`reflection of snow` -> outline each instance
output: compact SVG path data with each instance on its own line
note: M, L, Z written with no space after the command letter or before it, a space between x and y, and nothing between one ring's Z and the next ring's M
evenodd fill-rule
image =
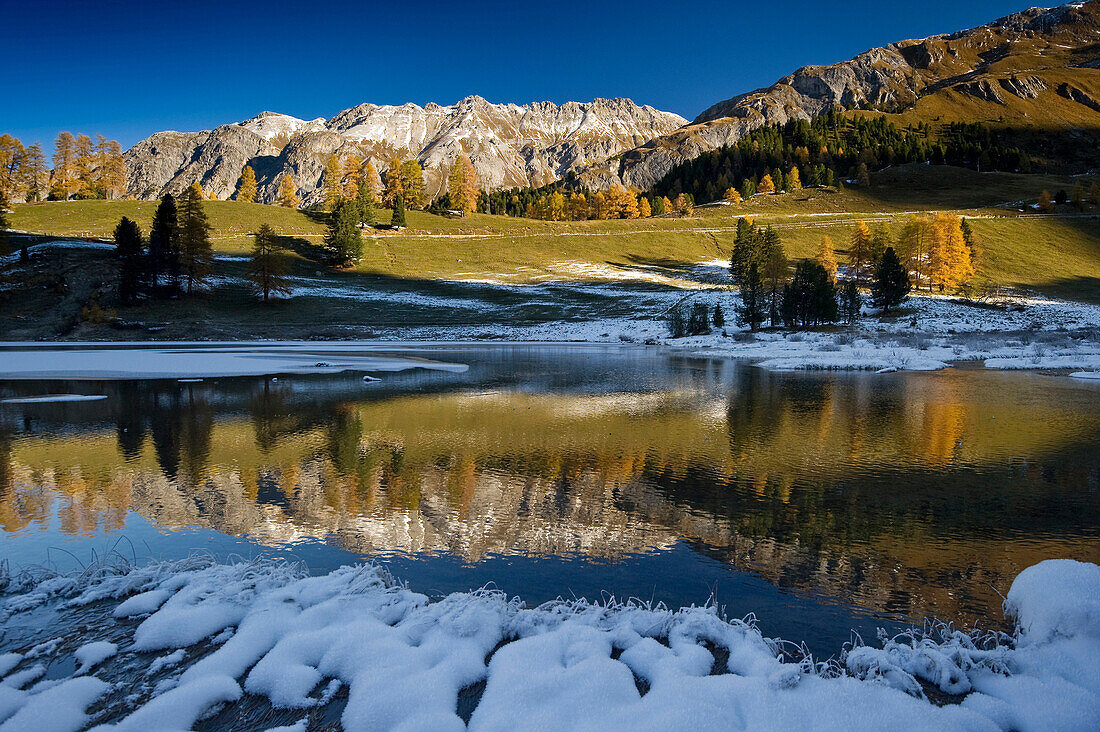
M275 709L309 711L326 705L341 685L349 688L340 719L343 729L464 729L459 701L480 683L484 691L470 703L469 729L513 729L519 717L537 728L644 728L803 729L807 728L1094 729L1100 726L1100 679L1091 667L1100 649L1100 566L1066 560L1046 561L1020 573L1008 594L1006 609L1020 624L1014 638L938 626L885 640L882 648L857 646L827 666L790 661L750 623L720 618L714 608L669 609L633 604L558 601L530 609L496 591L458 592L435 602L398 584L375 566L349 566L312 578L302 568L275 561L227 564L190 560L84 573L79 577L15 577L0 609L5 624L42 608L55 613L100 612L101 622L65 625L68 635L37 646L56 656L75 643L98 659L95 675L42 682L25 689L36 672L36 649L0 656L0 721L13 728L78 729L90 721L85 712L116 683L133 691L129 697L110 700L98 721L119 721L119 729L189 728L199 719L246 694L265 697ZM112 622L110 612L125 598L159 593L137 625ZM926 700L924 687L961 700L941 707ZM122 644L91 640L108 633Z

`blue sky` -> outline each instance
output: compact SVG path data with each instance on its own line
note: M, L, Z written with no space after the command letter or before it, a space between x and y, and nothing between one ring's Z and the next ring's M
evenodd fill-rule
M9 28L0 47L0 132L10 132L28 144L39 139L48 150L58 130L105 134L128 147L157 129L197 130L244 119L268 109L304 118L327 117L358 103L450 103L475 92L493 102L563 101L622 96L691 118L714 102L772 82L803 64L835 62L891 41L976 26L1028 6L1026 0L924 0L915 4L865 0L760 2L562 2L525 4L521 1L473 3L400 0L386 3L280 2L75 2L26 0L5 4Z

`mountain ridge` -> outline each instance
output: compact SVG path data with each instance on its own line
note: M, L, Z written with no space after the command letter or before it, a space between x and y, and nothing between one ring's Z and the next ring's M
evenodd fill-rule
M242 168L251 164L257 175L260 201L273 202L283 173L292 174L304 202L311 203L320 198L320 186L327 157L357 154L383 173L391 157L418 158L425 169L426 190L431 196L443 192L450 163L458 154L469 154L484 188L496 188L545 184L687 124L685 118L622 98L563 103L495 104L473 94L451 105L405 103L401 105L358 104L327 119L304 120L268 110L249 119L199 132L160 131L135 144L125 155L129 193L140 198L152 198L166 192L177 194L196 180L219 199L231 197Z
M1036 126L1100 128L1100 0L1090 0L1050 8L1030 8L974 28L917 39L909 39L866 50L851 59L832 64L803 66L769 86L733 96L711 106L682 128L624 153L617 161L585 170L583 176L590 185L605 186L613 182L648 190L675 165L721 146L731 144L758 127L817 116L834 109L874 110L898 116L902 123L948 118L952 121L996 121Z

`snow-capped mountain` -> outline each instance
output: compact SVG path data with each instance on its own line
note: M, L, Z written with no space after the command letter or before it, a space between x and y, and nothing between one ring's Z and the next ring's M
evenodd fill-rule
M196 181L222 199L232 196L243 166L252 165L258 178L260 200L274 201L280 177L290 172L304 201L316 201L325 164L331 154L344 157L354 154L371 161L381 174L394 156L419 159L425 170L426 189L431 196L443 191L451 160L464 152L471 157L484 189L547 184L575 170L606 162L611 157L683 126L686 119L623 99L599 99L586 103L494 104L474 95L450 106L405 104L400 106L362 104L326 119L303 120L269 111L245 121L195 133L157 132L126 152L129 191L136 196L147 199L168 192L177 194Z

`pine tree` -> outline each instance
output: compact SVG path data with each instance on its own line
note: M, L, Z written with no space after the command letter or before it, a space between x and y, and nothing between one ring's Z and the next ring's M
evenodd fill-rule
M766 240L764 259L764 266L762 274L764 279L765 293L768 299L770 321L771 327L776 327L780 319L780 307L783 289L786 284L788 277L789 264L782 244L776 235L774 244Z
M830 281L834 281L838 267L835 255L835 248L831 238L827 235L822 237L815 260L823 269Z
M271 294L290 294L291 288L286 276L289 269L286 256L279 249L275 231L265 222L254 235L254 244L245 277L257 292L262 293L263 302L267 303Z
M881 309L884 314L905 300L912 288L908 271L899 260L893 248L888 247L876 268L871 284L872 304Z
M330 217L329 226L324 238L325 256L326 263L334 267L345 267L356 263L362 255L362 238L359 228L359 209L356 203L340 199Z
M118 290L119 300L124 304L131 304L137 300L144 268L143 263L144 256L142 235L138 224L124 216L114 230L115 253L119 260L119 283Z
M796 267L794 276L789 284L784 288L782 310L784 322L789 327L811 327L837 320L837 307L835 287L822 266L815 262L801 260Z
M876 225L872 231L871 242L868 261L868 266L873 269L881 258L887 247L891 246L891 234L888 226L885 222L881 222Z
M712 322L713 322L714 327L720 329L725 327L725 317L720 304L716 304Z
M334 212L338 201L341 197L341 166L339 161L335 154L331 154L326 165L323 178L322 187L324 210L331 213Z
M243 169L238 184L236 194L236 200L239 202L245 202L252 203L256 201L257 193L257 182L253 168L247 165Z
M841 310L846 322L850 324L857 320L860 314L861 306L861 298L857 284L854 280L847 280L841 290L840 296L841 302Z
M681 305L678 303L670 309L667 317L667 321L670 337L675 338L682 337L687 334L687 327Z
M186 293L191 294L195 285L203 285L213 271L213 257L210 236L210 226L203 208L203 192L200 184L196 182L183 195L179 212L179 230L181 273L186 282Z
M688 333L691 335L705 335L709 333L711 329L710 320L707 305L701 302L696 302L693 305L688 325Z
M292 177L289 173L285 173L282 178L278 192L277 203L281 206L293 208L297 208L300 202L297 193L297 187Z
M872 237L871 230L865 222L860 221L855 224L851 236L849 254L849 264L852 270L851 274L858 283L863 281L865 265L870 261L870 254L872 246Z
M154 215L150 231L148 261L148 275L151 290L155 292L159 289L161 274L165 275L170 284L176 285L180 269L178 212L174 198L166 193L160 201Z
M375 206L374 193L366 177L361 177L359 181L357 195L357 201L359 209L359 219L362 226L373 226L375 222Z
M405 211L404 198L402 194L398 194L394 200L391 222L391 227L406 227L406 215Z
M64 131L59 133L55 141L55 151L52 159L54 167L51 183L52 192L54 197L66 201L76 190L75 170L76 158L76 144L75 139L71 133Z
M751 331L757 331L765 318L765 301L759 269L757 262L752 262L749 266L740 287L741 306L737 309L741 324L748 326Z

